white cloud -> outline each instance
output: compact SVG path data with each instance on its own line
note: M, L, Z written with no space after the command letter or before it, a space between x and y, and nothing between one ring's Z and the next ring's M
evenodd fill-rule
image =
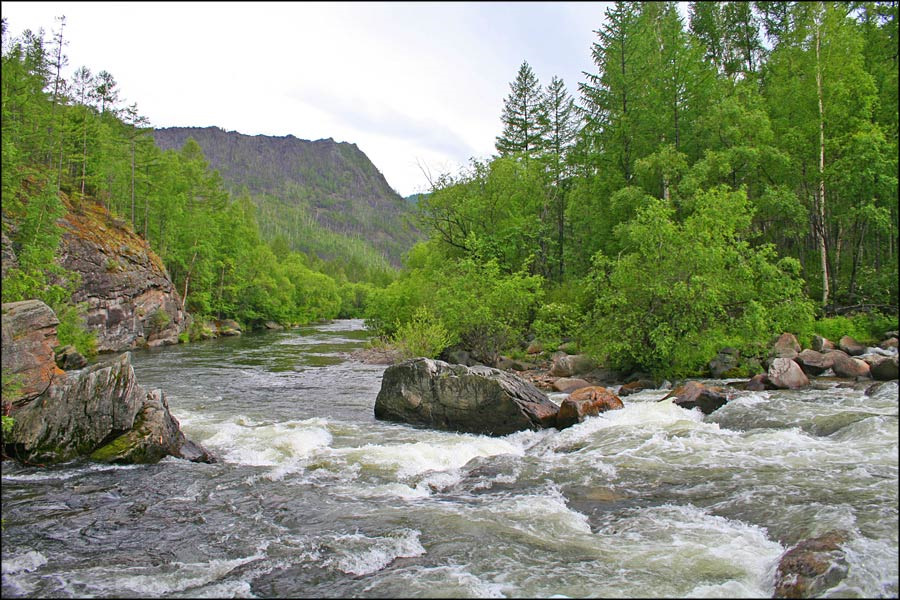
M574 96L583 70L593 70L589 49L602 22L605 3L454 3L314 3L208 3L2 2L12 36L27 28L53 30L55 15L66 14L70 72L80 65L113 73L127 102L135 101L154 126L217 126L247 134L288 135L304 139L330 138L357 143L401 195L422 191L428 185L419 165L423 164L435 174L465 165L472 156L482 158L493 154L503 101L522 61L527 60L545 86L553 75L561 76Z

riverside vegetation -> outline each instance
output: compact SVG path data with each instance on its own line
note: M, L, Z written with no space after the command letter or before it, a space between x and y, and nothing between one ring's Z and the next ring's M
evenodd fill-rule
M399 272L365 258L351 276L284 235L285 225L273 223L272 202L257 202L210 167L199 144L189 136L180 149L161 150L135 103L125 106L112 74L80 67L70 81L63 80L65 19L61 17L49 41L42 30L11 39L3 22L2 143L3 232L17 260L9 269L4 255L3 302L39 297L58 313L60 340L91 354L91 335L79 326L79 308L68 301L79 282L55 264L60 235L57 218L95 202L144 239L161 259L195 326L181 337L200 336L205 318L234 319L250 329L272 321L283 325L362 315L376 334L408 355L441 356L463 348L488 365L536 340L548 351L567 341L611 368L670 377L703 375L719 348L733 347L745 356L763 355L775 334L794 332L805 346L814 334L876 341L880 332L897 327L897 2L824 3L765 2L690 3L686 21L673 3L616 3L610 6L591 50L596 69L579 82L577 101L557 76L544 88L524 61L504 103L496 156L434 179L430 192L416 197L417 228L424 238L410 248ZM259 225L259 208L266 210L266 236Z

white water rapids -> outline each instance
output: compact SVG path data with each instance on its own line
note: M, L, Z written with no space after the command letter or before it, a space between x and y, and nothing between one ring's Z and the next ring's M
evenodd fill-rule
M80 462L44 469L3 462L2 596L13 597L772 597L777 559L796 542L837 529L850 533L843 547L849 575L824 594L833 597L896 597L898 590L898 388L895 380L866 395L867 386L822 379L806 390L743 393L710 416L659 401L667 390L647 390L623 399L625 406L561 431L522 432L498 438L433 431L374 420L373 408L384 367L348 361L345 353L364 344L367 335L359 320L132 353L140 385L164 390L187 435L222 458L216 465L196 464L170 458L150 466L112 466Z

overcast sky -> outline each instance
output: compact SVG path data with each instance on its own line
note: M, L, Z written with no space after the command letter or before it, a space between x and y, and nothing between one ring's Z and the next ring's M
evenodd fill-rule
M13 36L43 27L48 41L60 15L66 15L68 75L83 64L96 73L105 69L113 75L127 104L135 102L154 127L212 125L250 135L288 135L311 140L326 138L356 143L402 196L428 190L422 166L434 176L457 169L471 159L493 155L504 99L523 59L529 63L544 87L554 75L562 77L570 94L576 97L583 71L595 72L590 50L608 2L583 2L271 3L3 2L2 11Z

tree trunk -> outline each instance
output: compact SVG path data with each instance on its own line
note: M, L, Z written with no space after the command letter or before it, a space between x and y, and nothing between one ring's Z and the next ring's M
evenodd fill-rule
M821 262L823 292L822 299L822 306L827 305L829 297L829 281L827 263L827 252L825 234L825 219L826 213L825 204L826 200L824 175L825 165L825 130L822 75L820 52L821 34L820 30L821 24L821 14L816 16L815 35L816 67L816 77L819 117L819 151L818 214L819 226L818 237Z
M182 299L182 310L185 310L187 295L188 295L189 283L191 276L193 267L197 256L197 252L195 251L192 257L191 263L185 276L185 280L184 291Z

